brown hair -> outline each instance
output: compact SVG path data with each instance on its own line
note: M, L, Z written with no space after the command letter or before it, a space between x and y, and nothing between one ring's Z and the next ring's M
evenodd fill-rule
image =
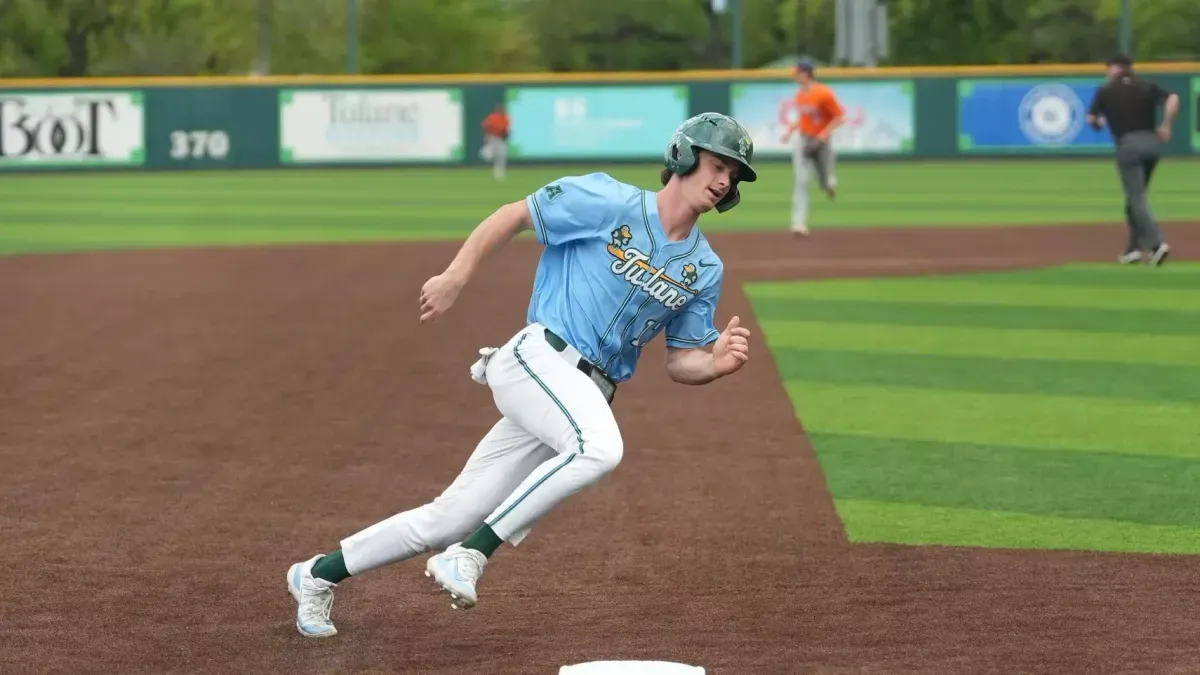
M668 168L663 168L660 172L660 179L663 186L667 185L673 172Z

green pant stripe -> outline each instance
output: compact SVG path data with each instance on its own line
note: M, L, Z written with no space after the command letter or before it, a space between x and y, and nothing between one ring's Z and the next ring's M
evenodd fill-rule
M562 402L557 398L543 381L535 375L521 355L520 346L529 335L525 333L518 341L513 350L516 359L529 376L540 386L563 413L574 431L576 436L578 448L577 452L569 454L563 462L532 486L506 509L487 525L493 527L543 483L573 460L578 454L584 454L584 443L581 430Z
M535 490L543 483L568 464L579 454L577 453L572 453L567 455L563 462L557 466L533 485L506 509L494 519L486 525L493 527L502 519L515 508Z

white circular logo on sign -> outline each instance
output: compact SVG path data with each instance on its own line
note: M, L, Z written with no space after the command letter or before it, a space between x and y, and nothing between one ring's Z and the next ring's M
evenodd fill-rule
M1068 86L1060 84L1044 84L1033 87L1022 99L1019 110L1021 130L1031 142L1041 145L1066 145L1076 138L1083 126L1085 112L1083 102L1073 89Z

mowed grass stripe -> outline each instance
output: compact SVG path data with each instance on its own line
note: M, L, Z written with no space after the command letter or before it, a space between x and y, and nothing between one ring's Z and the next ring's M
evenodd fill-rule
M659 165L647 163L638 165L565 165L511 166L506 181L494 181L488 167L379 167L220 172L5 173L0 183L0 227L15 221L38 222L47 236L46 249L63 245L55 230L89 225L141 225L128 246L251 243L228 235L216 243L205 231L211 226L232 223L250 228L274 228L288 231L269 239L288 242L293 230L310 228L303 240L339 241L345 224L396 231L396 238L428 238L431 231L441 239L458 240L499 205L516 200L563 176L599 171L646 190L658 189ZM1099 158L1077 161L849 162L838 171L846 189L835 204L822 199L813 201L813 222L819 227L904 227L914 225L950 227L971 225L1112 222L1122 219L1120 195L1110 160ZM782 158L760 163L758 183L746 187L746 199L732 217L704 219L705 231L782 230L789 221L792 174L790 163ZM1200 173L1200 162L1176 160L1155 175L1155 211L1160 220L1193 219L1200 205L1200 194L1194 188ZM155 239L147 232L169 218L183 229L170 240ZM37 238L9 234L21 251L36 245ZM327 219L331 227L311 230Z
M876 437L990 445L1006 445L1033 449L1072 450L1186 458L1200 458L1200 405L1179 402L1157 403L1111 398L1064 397L1018 394L977 393L898 387L888 388L787 380L785 386L804 428L809 432L848 434Z
M980 445L817 433L809 434L832 492L840 499L857 499L1012 512L1037 515L1114 520L1149 524L1200 527L1200 459L1134 456L1078 451L1033 450L999 445Z
M925 327L944 326L987 328L1042 329L1046 330L1200 336L1200 313L1142 309L1102 310L1071 307L1035 307L932 303L917 301L890 301L827 299L759 295L762 285L756 284L750 295L756 318L761 322L802 318L813 321L839 322L849 325L866 325L888 324Z
M965 277L948 279L933 278L883 279L782 282L757 286L752 293L757 298L793 299L802 298L847 301L917 302L958 306L1004 306L1028 308L1144 309L1200 313L1200 293L1185 289L1158 289L1151 293L1140 289L1104 287L1096 288L1054 285L1024 284L1001 285L975 282Z
M241 226L234 224L214 225L201 231L182 231L173 224L165 223L159 228L145 230L123 226L91 226L63 229L34 234L30 226L0 227L0 250L8 250L10 241L15 249L25 244L41 243L27 250L84 250L88 248L128 248L183 245L192 246L226 245L231 246L248 246L278 244L310 244L439 240L444 235L443 231L433 229L389 230L350 227L340 228L335 235L323 229L290 229Z
M851 540L860 543L886 542L913 545L940 545L1022 549L1085 550L1136 553L1200 554L1200 528L1162 525L1149 525L1117 521L1074 518L1064 518L972 509L928 506L867 500L836 500L835 506Z
M65 226L77 226L95 222L149 221L151 225L177 219L202 220L209 223L218 222L224 219L241 219L249 225L261 225L264 221L287 225L308 220L322 221L328 226L348 219L361 220L379 227L393 227L406 221L421 222L407 217L414 209L405 209L403 205L333 204L327 201L319 205L300 203L174 203L151 203L139 201L108 207L88 203L49 207L45 205L4 206L6 218L25 220L37 219L48 223L69 213L79 218ZM448 205L428 207L438 209L441 219L462 218L467 232L491 212L480 207Z
M1153 268L1143 264L1123 266L1114 264L1096 265L1074 265L1055 268L992 273L972 274L969 279L974 283L1005 285L1047 285L1080 286L1095 288L1110 288L1137 289L1152 292L1157 289L1200 290L1200 264L1184 261L1172 261L1169 265Z
M1108 397L1142 401L1182 401L1200 403L1200 367L1189 366L1077 361L1052 361L1032 359L885 353L860 351L772 348L782 379L888 388L903 387L962 392Z
M916 354L1031 359L1053 361L1095 361L1200 366L1200 337L1122 333L1094 333L1078 331L986 328L950 326L913 326L893 324L843 323L828 321L800 321L771 320L760 322L760 327L773 352L787 348L844 350L898 354Z

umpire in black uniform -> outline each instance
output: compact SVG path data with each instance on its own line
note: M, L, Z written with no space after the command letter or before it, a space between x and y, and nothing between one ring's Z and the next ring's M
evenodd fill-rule
M1164 89L1155 82L1138 77L1133 73L1132 62L1128 56L1120 54L1108 60L1108 80L1094 95L1087 117L1088 123L1098 131L1106 122L1116 146L1116 162L1126 200L1125 211L1129 234L1126 249L1119 259L1123 264L1141 261L1145 250L1150 265L1159 265L1167 258L1170 248L1163 238L1148 205L1147 191L1152 174L1162 155L1163 144L1170 140L1172 124L1179 110L1179 96ZM1164 105L1162 125L1156 125L1157 109L1160 103Z

